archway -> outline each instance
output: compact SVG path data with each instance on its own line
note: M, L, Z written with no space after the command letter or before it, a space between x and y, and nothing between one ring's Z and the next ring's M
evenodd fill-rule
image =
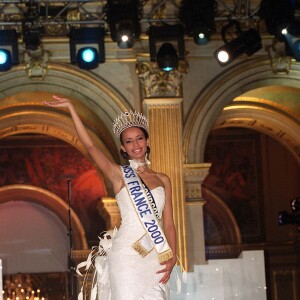
M253 124L260 124L257 128L264 129L266 133L287 146L290 152L294 153L295 157L299 160L300 135L299 120L279 107L277 103L266 106L266 102L260 101L251 104L251 109L249 103L240 103L242 93L248 92L247 97L251 96L251 90L262 87L276 86L279 87L289 87L293 88L293 94L298 89L299 83L299 76L295 76L296 73L300 75L299 64L291 64L291 70L289 74L273 74L270 66L270 62L264 58L254 58L243 62L225 70L221 75L197 97L202 101L195 101L195 105L190 109L190 116L186 124L184 132L184 147L185 161L189 163L202 162L205 148L205 142L210 131L215 126L225 126L229 124L238 126L239 123L244 124L248 121L249 126L253 126ZM282 117L288 122L285 128L286 132L278 135L278 124L282 124ZM230 113L233 118L233 111L237 112L234 117L234 121L224 123ZM270 88L267 95L270 96ZM286 142L289 138L292 142ZM233 102L236 97L238 100Z
M0 187L0 204L16 201L30 202L38 204L44 207L55 214L60 220L67 229L69 225L68 212L68 204L56 195L46 190L39 187L19 184L15 185ZM74 232L73 237L73 243L74 249L87 249L87 243L84 230L82 225L78 217L72 209L71 211L71 220Z

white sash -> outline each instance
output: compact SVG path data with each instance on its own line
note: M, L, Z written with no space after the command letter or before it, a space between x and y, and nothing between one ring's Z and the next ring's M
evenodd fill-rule
M160 263L164 262L168 260L173 257L172 249L170 247L162 229L159 221L156 217L153 211L152 206L148 198L143 186L139 178L134 170L130 166L126 165L121 167L123 173L124 179L129 195L137 216L141 223L146 233L138 240L132 246L141 256L145 256L155 248L158 254L158 258Z

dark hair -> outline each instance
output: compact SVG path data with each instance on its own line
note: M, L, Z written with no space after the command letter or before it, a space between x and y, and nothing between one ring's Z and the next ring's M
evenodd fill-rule
M124 151L121 149L120 148L120 153L123 158L127 160L129 159L128 153ZM150 138L148 133L144 128L135 126L137 128L141 129L146 139ZM121 131L120 137L120 141L123 146L124 144L122 139L122 135L124 131L122 133ZM147 146L147 150L146 152L149 156L150 152L150 148L151 147Z

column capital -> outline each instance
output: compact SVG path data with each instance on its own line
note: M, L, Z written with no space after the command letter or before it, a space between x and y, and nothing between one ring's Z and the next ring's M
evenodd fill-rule
M184 178L185 188L186 201L201 201L203 200L202 193L202 184L208 173L211 166L211 163L200 163L198 164L184 164L183 167Z
M160 70L155 62L147 62L143 61L141 62L137 62L136 67L136 72L140 81L141 89L144 98L178 97L182 97L182 84L183 74L188 72L188 63L185 61L180 61L179 64L178 70L167 72Z

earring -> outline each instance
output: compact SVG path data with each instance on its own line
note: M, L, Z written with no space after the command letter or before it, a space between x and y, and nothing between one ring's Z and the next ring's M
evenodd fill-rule
M148 152L146 152L145 158L145 162L148 166L152 163L148 160Z

